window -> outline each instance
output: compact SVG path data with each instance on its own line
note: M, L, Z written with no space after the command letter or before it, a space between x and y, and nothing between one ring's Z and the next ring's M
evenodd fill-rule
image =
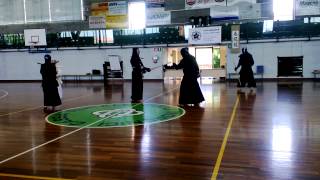
M196 54L196 59L200 69L212 69L213 67L213 49L211 48L196 48L195 51L196 49L195 56Z
M79 20L83 20L82 14L82 0L49 0L50 4L50 17L51 17L50 21L64 21Z
M273 30L273 22L275 21L271 20L265 20L263 26L263 33L266 33L274 31Z
M63 21L84 20L83 11L83 0L0 0L0 25L15 24L19 24L40 22Z
M122 30L122 35L143 35L144 32L143 29L126 29Z
M320 17L310 17L310 22L313 23L319 23L320 21Z
M1 0L0 3L0 25L13 24L23 24L25 21L24 0L5 0L7 1ZM15 13L12 13L13 12Z
M142 29L146 27L145 12L145 2L133 2L129 3L129 14L128 12L129 20L129 29Z
M189 32L191 28L192 30L192 26L190 25L185 25L184 28L184 34L185 40L188 40L189 36Z
M293 8L294 0L273 0L273 4L274 20L277 21L277 20L282 21L289 20L293 20Z
M25 0L26 21L27 23L42 22L48 22L49 20L49 1L47 0Z
M159 28L160 27L155 27L153 28L147 28L145 29L146 33L147 34L151 34L160 33Z

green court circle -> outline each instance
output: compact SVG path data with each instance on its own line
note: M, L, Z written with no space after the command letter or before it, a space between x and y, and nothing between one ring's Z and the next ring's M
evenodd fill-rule
M46 118L47 122L55 125L68 127L87 128L99 128L122 127L144 125L158 123L173 120L179 118L185 114L185 110L179 107L161 104L147 103L143 104L127 103L120 103L118 104L107 104L87 106L68 109L50 114Z

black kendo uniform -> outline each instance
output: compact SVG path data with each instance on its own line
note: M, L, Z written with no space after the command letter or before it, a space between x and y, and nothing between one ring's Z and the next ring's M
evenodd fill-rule
M199 84L197 80L200 74L199 72L199 68L195 58L191 55L189 53L186 47L181 50L181 54L183 58L180 62L176 67L176 69L183 69L184 76L183 77L180 88L180 92L179 103L180 105L193 104L197 105L203 101L205 100L201 91Z
M45 57L45 63L40 65L42 66L41 67L40 72L42 76L42 85L44 96L44 106L52 106L52 107L56 106L61 105L61 100L58 91L58 83L56 78L57 74L56 66L55 63L51 63L51 56L47 55Z
M132 74L132 97L131 95L132 102L138 102L142 100L143 98L143 73L151 71L150 70L150 68L145 68L138 54L133 54L130 61L131 64L133 69Z
M241 87L245 87L247 84L247 87L256 87L256 83L254 77L252 69L253 64L254 66L254 61L252 56L246 49L239 57L239 61L237 67L234 69L237 70L241 65L241 69L239 73L240 75L240 84L237 86Z

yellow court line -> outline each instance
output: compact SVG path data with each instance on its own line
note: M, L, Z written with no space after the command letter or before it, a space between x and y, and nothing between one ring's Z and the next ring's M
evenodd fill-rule
M238 96L235 104L233 108L232 114L227 128L220 150L213 172L211 179L212 180L216 180L216 179L218 175L219 170L223 156L228 139L231 129L233 122L235 118L236 113L238 105L239 105L239 98Z
M73 180L75 179L70 179L56 178L44 177L34 176L20 175L14 174L10 174L0 173L0 178L1 176L4 177L19 178L30 179L34 179L49 180Z

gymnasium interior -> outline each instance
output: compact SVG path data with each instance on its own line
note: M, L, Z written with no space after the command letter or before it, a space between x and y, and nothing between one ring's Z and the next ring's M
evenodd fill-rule
M318 56L320 48L320 0L102 0L0 0L0 180L22 180L26 179L57 180L106 180L113 179L162 180L166 179L201 180L255 180L259 179L274 180L294 179L299 180L320 180L320 104L320 60ZM205 100L198 105L190 104L183 106L179 103L181 82L186 76L184 70L174 68L183 58L180 53L182 48L188 48L189 54L195 58L199 68L199 76L197 80ZM46 55L50 55L55 64L57 73L57 88L62 104L47 112L44 105L43 80L40 71ZM143 100L132 103L133 69L130 62L133 48L139 48L142 64L152 70L143 74ZM235 70L245 49L252 56L254 63L251 67L256 87L238 87L241 82L241 68Z

